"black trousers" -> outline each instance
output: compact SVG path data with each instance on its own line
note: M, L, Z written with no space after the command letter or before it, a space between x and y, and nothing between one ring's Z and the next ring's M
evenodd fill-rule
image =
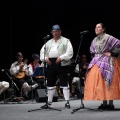
M49 60L50 60L52 64L50 65L48 65L47 70L47 86L50 87L56 86L56 82L59 78L60 82L60 86L67 87L68 85L68 75L67 77L68 66L61 66L60 62L59 64L57 64L55 63L57 58L49 58Z

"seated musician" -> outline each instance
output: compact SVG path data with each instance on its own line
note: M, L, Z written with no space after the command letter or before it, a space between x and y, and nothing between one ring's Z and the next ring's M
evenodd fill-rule
M6 90L9 88L9 82L5 81L1 81L0 79L0 95Z
M72 84L72 95L73 97L76 93L76 89L81 89L79 87L81 86L82 89L84 88L84 85L86 73L89 63L87 61L87 56L83 54L80 58L79 62L76 66L75 71L75 73L78 73L73 77ZM83 93L83 89L82 91L82 95Z
M29 66L32 70L34 74L34 72L36 67L41 67L40 58L38 54L34 53L32 56L33 60L29 65ZM43 75L40 75L32 77L34 81L35 80L38 84L39 85L38 88L44 88L44 76Z
M16 56L17 61L13 62L10 68L10 72L12 76L13 75L14 76L14 80L19 89L19 91L17 91L16 96L18 97L20 96L21 90L22 89L23 96L22 94L22 96L26 98L24 99L28 99L29 95L28 97L28 92L36 88L38 85L36 82L31 79L31 76L33 73L32 69L27 65L28 60L26 58L23 62L23 54L20 52L18 52Z

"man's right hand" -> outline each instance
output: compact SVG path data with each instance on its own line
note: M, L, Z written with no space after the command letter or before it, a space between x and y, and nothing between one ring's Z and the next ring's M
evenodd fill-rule
M24 64L22 64L24 63L20 64L20 71L23 71Z
M46 63L49 65L51 65L51 63L49 59L50 58L46 58Z

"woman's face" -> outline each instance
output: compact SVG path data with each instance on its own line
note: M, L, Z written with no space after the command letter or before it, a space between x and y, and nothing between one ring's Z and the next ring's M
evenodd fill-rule
M101 24L97 24L95 28L95 31L96 35L102 35L104 33L104 29Z

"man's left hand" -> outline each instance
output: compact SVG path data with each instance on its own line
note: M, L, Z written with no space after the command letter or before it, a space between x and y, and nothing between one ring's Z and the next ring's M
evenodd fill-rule
M60 63L61 61L60 57L58 57L56 61L56 64Z

